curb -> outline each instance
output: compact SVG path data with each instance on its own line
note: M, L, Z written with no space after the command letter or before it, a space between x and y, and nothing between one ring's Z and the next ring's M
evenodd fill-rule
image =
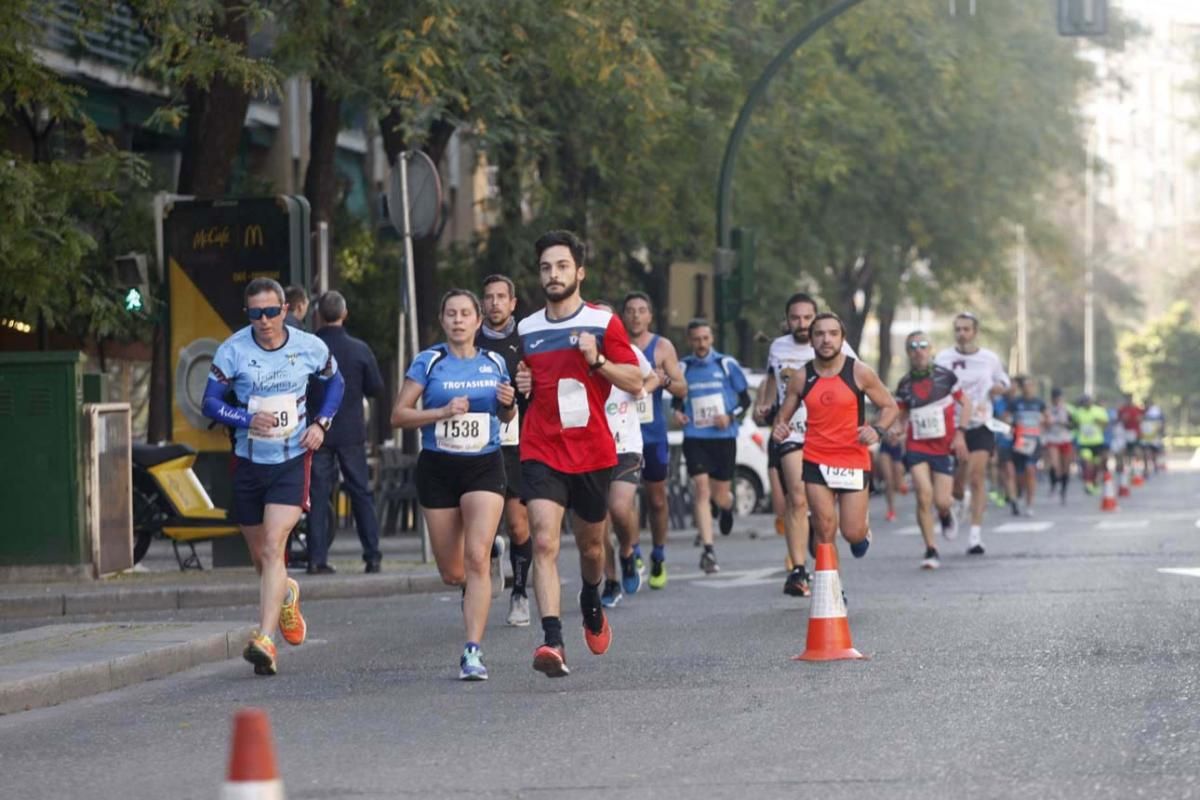
M74 699L103 693L141 682L164 677L206 663L230 659L240 655L241 646L254 630L254 626L243 626L221 633L217 633L184 642L169 644L139 652L28 678L0 683L0 716L59 704Z
M153 611L236 606L258 604L259 588L255 585L240 584L179 587L148 586L140 588L126 587L107 591L90 588L54 593L0 596L0 618L7 619L49 617L136 611ZM451 590L441 580L439 574L356 576L352 578L309 578L301 582L304 600L344 599L430 593Z

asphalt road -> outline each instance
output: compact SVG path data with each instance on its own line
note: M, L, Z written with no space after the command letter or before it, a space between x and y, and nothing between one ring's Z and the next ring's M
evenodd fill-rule
M717 542L723 573L701 578L690 542L680 539L668 551L673 576L667 590L629 597L610 614L616 638L608 656L592 657L582 643L577 609L566 612L569 678L550 681L529 668L538 631L504 627L505 603L496 603L484 650L492 680L467 686L455 680L462 637L456 594L308 604L310 644L282 652L280 676L257 679L242 662L226 662L64 706L0 718L0 796L16 798L214 798L224 772L232 712L248 703L268 708L290 798L479 797L574 797L1075 798L1200 796L1200 507L1200 472L1171 472L1138 491L1117 514L1100 514L1097 501L1076 496L1065 508L1045 502L1037 517L1016 519L993 507L985 528L986 557L964 556L965 536L943 548L944 568L931 574L917 569L922 547L913 532L911 497L901 501L901 521L885 524L876 499L874 544L865 560L842 559L855 643L871 660L814 665L789 659L803 648L808 602L782 596L782 545L765 517L740 521L733 537ZM246 608L189 613L175 618L250 618ZM578 579L572 566L564 597L574 597Z

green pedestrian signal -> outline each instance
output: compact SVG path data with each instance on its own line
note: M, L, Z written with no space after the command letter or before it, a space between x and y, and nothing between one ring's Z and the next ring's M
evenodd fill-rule
M124 307L127 312L134 313L144 311L144 298L142 293L137 287L130 287L124 295Z

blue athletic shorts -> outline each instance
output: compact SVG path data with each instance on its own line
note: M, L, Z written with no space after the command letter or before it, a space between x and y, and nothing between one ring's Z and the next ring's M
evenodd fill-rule
M312 451L306 450L303 454L283 463L273 464L258 464L241 457L236 457L233 480L233 499L232 520L239 525L257 525L263 521L265 506L270 503L299 507L306 511L309 507L310 475Z
M643 453L644 462L642 469L642 477L644 481L653 482L665 481L668 475L669 461L669 447L667 441L661 442L644 442Z
M909 451L904 455L904 464L910 471L915 464L929 464L931 472L954 476L956 463L954 456L948 454L938 455Z

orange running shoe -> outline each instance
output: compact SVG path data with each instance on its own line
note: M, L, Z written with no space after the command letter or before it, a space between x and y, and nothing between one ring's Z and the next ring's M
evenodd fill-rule
M894 522L896 519L896 514L894 510L888 510L885 515L885 521L890 522Z
M276 647L270 637L256 632L245 647L242 657L248 662L254 665L255 675L273 675L277 674L276 653Z
M307 628L306 623L300 610L300 592L298 584L295 580L289 577L286 581L291 602L285 601L280 611L279 624L280 631L285 641L291 645L296 646L303 644L306 639Z
M612 637L612 631L605 614L601 611L602 624L601 629L598 633L593 633L586 624L583 625L585 642L592 653L596 655L602 655L606 653L611 645Z
M544 643L536 649L534 655L533 668L551 678L568 676L569 671L565 663L565 652L562 646L552 646Z

